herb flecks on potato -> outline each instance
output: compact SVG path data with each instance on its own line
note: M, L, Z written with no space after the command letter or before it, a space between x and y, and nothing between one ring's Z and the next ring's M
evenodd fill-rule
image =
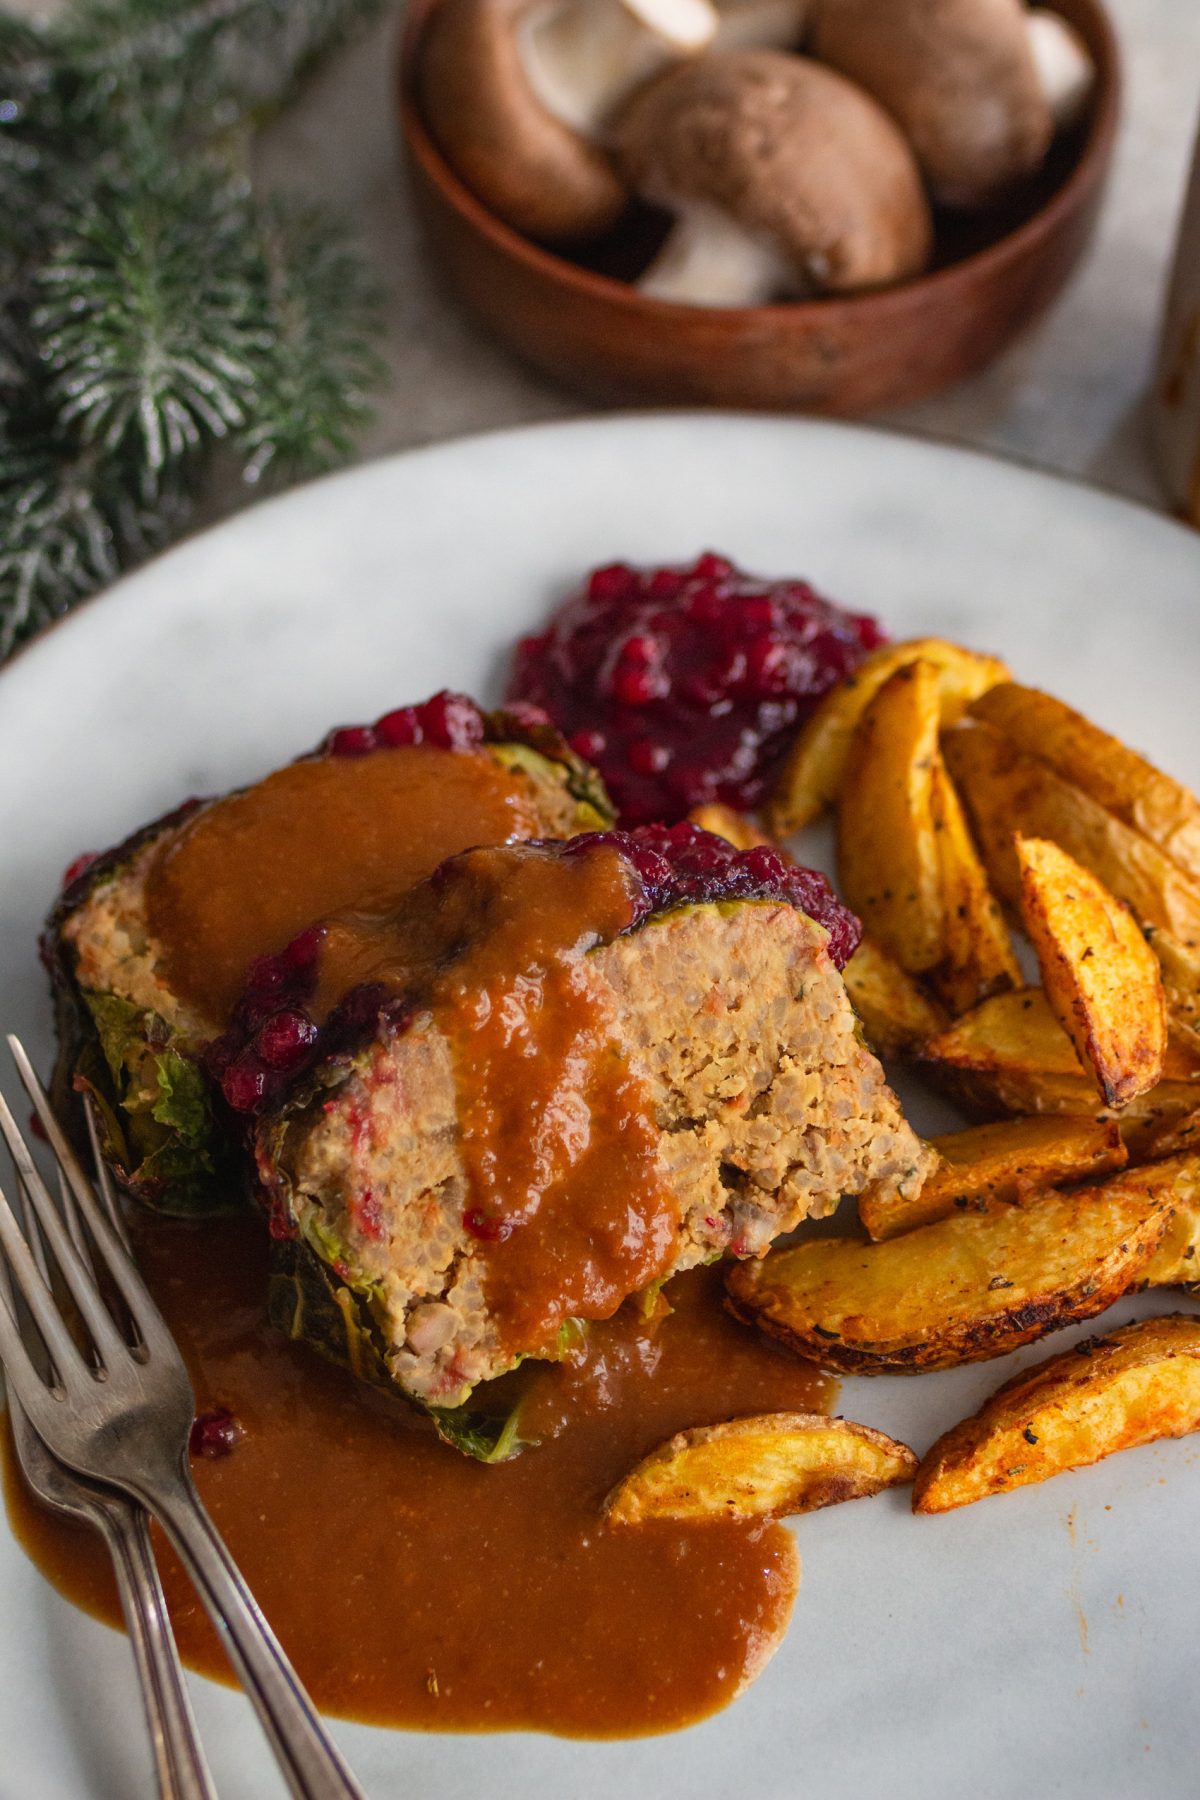
M1021 876L1023 920L1038 958L1047 1000L1083 1063L1091 1069L1107 1106L1120 1107L1154 1087L1161 1077L1166 1053L1167 1023L1163 985L1157 959L1129 911L1098 880L1055 843L1017 834L1016 849Z
M1022 1203L1043 1190L1113 1172L1126 1164L1128 1154L1115 1121L1035 1114L976 1126L929 1140L939 1160L917 1195L888 1194L869 1187L858 1199L859 1220L873 1240L882 1241L965 1210L984 1210L994 1202Z
M1200 1429L1200 1318L1173 1315L1133 1323L1104 1337L1094 1338L1020 1373L993 1394L977 1414L946 1431L923 1459L914 1484L913 1509L919 1513L943 1512L1098 1461L1118 1451L1165 1438L1182 1436Z
M990 998L923 1046L918 1054L923 1071L974 1117L985 1119L1034 1113L1109 1116L1109 1110L1040 988L1028 988ZM1152 1089L1128 1102L1120 1113L1125 1141L1140 1148L1139 1130L1150 1132L1192 1111L1200 1102L1200 1056L1183 1041L1168 1042L1161 1079Z
M1128 1290L1151 1260L1168 1226L1177 1186L1194 1178L1194 1158L1185 1156L1116 1174L1101 1184L1068 1192L1048 1191L1021 1207L997 1204L982 1212L964 1212L879 1244L844 1238L815 1238L731 1270L726 1286L733 1310L819 1365L836 1372L881 1373L943 1368L1002 1355L1061 1327L1094 1317Z

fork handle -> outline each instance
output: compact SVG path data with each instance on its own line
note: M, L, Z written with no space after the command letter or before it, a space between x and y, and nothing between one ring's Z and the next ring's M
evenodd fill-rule
M216 1800L216 1794L200 1744L150 1538L148 1517L142 1507L115 1495L96 1510L95 1521L109 1552L147 1715L159 1792L163 1800Z
M148 1484L140 1496L162 1526L198 1591L260 1720L284 1778L296 1800L365 1800L365 1796L336 1748L299 1679L260 1610L197 1494L186 1466L181 1466L175 1479Z

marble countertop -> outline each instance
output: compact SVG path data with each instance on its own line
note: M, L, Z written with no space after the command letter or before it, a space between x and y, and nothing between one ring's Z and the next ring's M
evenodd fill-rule
M880 424L980 447L1088 480L1156 505L1164 504L1149 453L1144 407L1169 261L1200 104L1200 9L1193 0L1108 0L1127 61L1124 114L1115 165L1097 236L1084 263L1055 307L985 373L928 401L879 418ZM369 34L335 58L267 137L262 163L269 176L332 199L356 225L387 286L390 383L362 448L366 456L487 428L574 415L594 407L527 369L480 334L441 285L424 252L400 165L389 97L398 16L394 7Z

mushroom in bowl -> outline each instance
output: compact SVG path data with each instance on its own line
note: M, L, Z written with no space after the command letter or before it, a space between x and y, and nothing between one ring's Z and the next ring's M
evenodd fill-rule
M631 91L665 65L702 50L714 36L719 20L710 0L443 0L429 18L420 71L422 105L430 131L445 157L470 188L504 221L533 238L553 241L593 236L611 226L623 211L628 195L602 140L607 120Z
M709 55L668 71L635 93L615 125L617 163L634 192L674 214L675 225L639 285L641 293L659 299L708 306L751 306L790 296L878 287L917 274L927 265L932 245L931 216L915 159L899 128L878 104L844 77L805 58L764 49Z
M1078 122L1095 80L1095 64L1082 38L1060 14L1016 0L821 0L811 26L812 53L872 94L896 118L913 147L936 200L947 206L974 207L989 203L1040 168L1058 127Z

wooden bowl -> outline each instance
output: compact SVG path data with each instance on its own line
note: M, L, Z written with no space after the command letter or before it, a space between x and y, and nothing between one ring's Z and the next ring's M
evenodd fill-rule
M981 368L1056 297L1091 237L1111 156L1117 120L1120 80L1117 42L1100 0L1054 0L1056 8L1084 35L1098 66L1098 81L1087 121L1058 140L1043 170L1017 203L981 216L938 216L938 265L910 283L862 294L747 308L701 309L645 298L624 279L645 264L664 228L663 221L635 212L608 241L586 247L578 261L532 242L501 221L464 186L446 162L425 129L415 97L424 24L437 0L412 0L400 52L398 109L413 191L429 243L450 284L493 336L550 376L597 399L630 403L692 404L853 414L910 402Z

